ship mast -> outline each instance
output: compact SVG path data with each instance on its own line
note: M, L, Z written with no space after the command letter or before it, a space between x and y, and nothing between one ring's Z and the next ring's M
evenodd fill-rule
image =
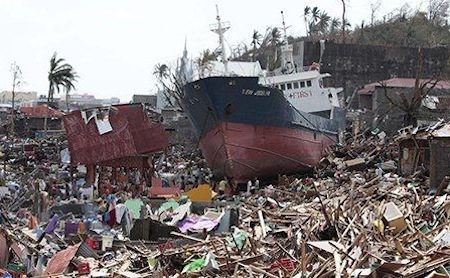
M284 36L284 44L287 45L288 45L287 30L287 28L285 22L284 15L283 11L281 11L282 21Z
M282 67L284 73L289 74L296 73L296 70L293 58L293 46L288 43L287 31L287 27L285 23L284 15L283 11L281 11L282 21L284 36L284 45L281 45L281 49Z
M228 72L228 62L226 54L224 38L224 33L230 28L230 24L227 22L222 22L219 14L219 10L218 5L216 5L217 17L216 15L217 24L213 24L211 27L211 31L212 31L218 34L219 38L219 42L221 50L221 55L222 63L224 64L225 74L229 73Z

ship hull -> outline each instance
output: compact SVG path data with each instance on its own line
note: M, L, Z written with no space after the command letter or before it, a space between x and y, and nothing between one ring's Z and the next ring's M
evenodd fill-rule
M325 148L337 141L338 124L336 120L332 120L296 110L284 97L282 92L277 89L258 85L258 78L246 77L209 77L184 85L184 94L181 103L189 118L199 139L199 144L205 158L216 177L232 177L239 180L274 176L278 174L287 174L311 168L318 163Z
M213 170L214 176L225 176L232 177L238 180L248 179L256 177L265 177L280 173L288 174L306 170L314 166L320 159L324 148L336 142L331 138L317 133L314 137L314 132L307 130L278 127L260 126L236 123L222 123L204 135L200 141L200 146L208 163Z

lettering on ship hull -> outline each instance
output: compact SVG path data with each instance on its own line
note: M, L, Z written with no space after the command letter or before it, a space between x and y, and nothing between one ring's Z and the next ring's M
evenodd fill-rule
M259 90L243 89L242 92L243 95L255 96L259 96L266 97L270 96L271 92L268 90Z

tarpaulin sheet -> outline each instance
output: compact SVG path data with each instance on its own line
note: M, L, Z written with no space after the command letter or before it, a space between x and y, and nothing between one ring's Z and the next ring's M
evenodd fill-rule
M151 122L145 114L141 104L133 105L117 105L112 107L109 113L109 120L113 130L100 136L95 119L90 120L87 125L81 115L81 111L75 111L63 117L64 125L68 140L72 164L95 164L106 161L143 154L150 153L164 149L169 143L168 138L161 124Z

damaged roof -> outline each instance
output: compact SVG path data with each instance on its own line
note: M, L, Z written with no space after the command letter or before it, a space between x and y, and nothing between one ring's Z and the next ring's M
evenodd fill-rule
M101 116L94 116L86 120L83 118L82 111L75 111L67 115L63 119L68 141L72 164L80 164L89 165L107 161L156 152L161 150L168 146L169 141L164 129L160 123L150 121L145 113L141 104L112 105L108 112L105 112L105 108L100 108L101 112L90 109L91 115L97 113L97 115L104 113L109 115L102 121L97 118Z
M43 118L47 117L52 118L62 118L65 114L62 112L58 110L48 106L45 103L41 105L29 107L20 107L20 112L24 114L26 117L33 118Z
M446 138L450 137L450 122L445 123L444 120L440 120L435 123L428 126L414 127L411 126L403 128L399 131L399 135L396 139L400 141L409 139L413 138L418 139L425 140L432 137L439 138Z
M382 87L382 84L389 88L414 88L416 79L414 78L392 78L390 79L384 80L377 82L366 84L362 89L358 90L358 94L366 94L370 95L374 92L376 88ZM435 87L436 89L440 89L449 90L450 88L450 81L446 80L441 80L443 81L438 81ZM421 79L419 84L430 83L427 86L428 88L434 81L430 79Z

